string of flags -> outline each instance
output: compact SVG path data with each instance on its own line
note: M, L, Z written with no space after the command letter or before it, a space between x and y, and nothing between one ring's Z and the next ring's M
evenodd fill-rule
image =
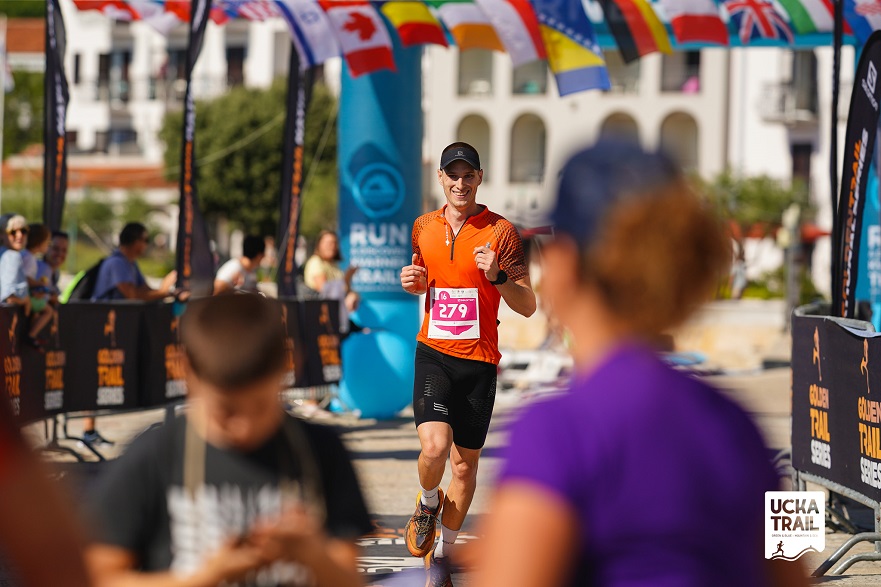
M791 45L800 36L833 32L833 0L213 0L210 16L217 25L233 19L260 21L280 17L286 22L303 69L317 65L332 57L343 56L353 76L384 70L395 70L392 34L396 35L403 46L434 44L444 46L454 44L462 51L476 48L507 52L515 66L546 59L562 95L593 89L610 89L610 83L598 37L598 31L612 35L625 63L654 52L672 53L673 41L678 45L728 46L733 38L738 44ZM143 21L165 35L182 22L188 22L191 0L72 0L78 10L97 10L114 20ZM875 29L881 29L881 0L844 0L845 32L863 44Z

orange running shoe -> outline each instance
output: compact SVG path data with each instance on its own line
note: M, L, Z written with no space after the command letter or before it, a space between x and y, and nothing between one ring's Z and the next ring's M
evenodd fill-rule
M438 489L438 496L439 502L437 508L430 508L421 503L421 491L417 496L415 512L408 522L405 528L405 541L410 554L415 557L424 557L432 550L436 532L436 525L444 500L443 490Z
M443 557L439 559L434 559L434 552L432 551L425 556L426 579L425 587L453 587L451 576L451 569L448 557Z

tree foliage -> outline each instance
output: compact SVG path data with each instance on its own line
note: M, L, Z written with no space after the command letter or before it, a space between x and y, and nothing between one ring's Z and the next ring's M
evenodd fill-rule
M0 14L4 14L9 18L36 18L45 17L46 13L46 0L0 0Z
M267 90L243 88L235 88L225 95L211 101L196 103L196 128L197 186L201 208L207 217L225 217L249 233L273 235L277 232L280 194L286 95L287 89L286 80L280 78ZM336 176L336 99L323 84L316 84L306 119L304 168L305 180L301 224L303 235L312 236L319 230L335 224L337 195ZM182 112L173 112L166 115L160 135L166 146L165 162L168 178L177 180L179 171L182 124Z
M735 237L739 239L759 231L764 235L773 234L773 229L780 225L783 212L793 203L800 205L802 219L811 218L815 212L806 187L796 184L790 186L778 180L765 175L750 177L737 176L729 171L718 176L715 180L702 186L704 192L723 218L735 224L740 232Z
M15 86L13 90L5 96L4 107L3 154L4 159L12 154L19 153L31 144L42 144L43 140L44 98L43 92L44 74L40 73L21 71L14 71L13 75Z

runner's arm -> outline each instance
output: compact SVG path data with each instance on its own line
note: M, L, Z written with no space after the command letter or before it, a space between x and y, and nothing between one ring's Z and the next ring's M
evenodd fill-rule
M485 523L483 535L473 559L479 561L473 587L545 587L564 584L576 557L577 532L576 523L577 516L570 505L557 494L527 480L504 483L494 496L492 513ZM536 508L535 503L542 503L541 508Z
M514 281L508 280L503 284L496 286L507 304L512 310L526 317L532 316L536 310L536 298L531 286L531 282L528 275L521 279Z

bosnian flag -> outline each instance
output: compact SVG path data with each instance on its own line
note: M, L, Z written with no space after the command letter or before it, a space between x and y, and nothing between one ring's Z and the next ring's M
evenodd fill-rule
M331 27L329 17L314 0L276 0L277 8L288 26L291 37L300 57L300 68L304 70L324 62L328 59L340 56L340 49Z
M392 50L392 41L384 21L374 7L366 0L318 0L329 18L331 26L340 44L342 51L353 77L383 69L396 70Z
M850 25L854 33L861 43L865 43L873 31L881 29L881 0L844 0L844 15L846 20Z
M714 0L659 0L660 5L671 24L675 38L679 43L696 42L714 43L721 45L729 45L729 34L726 26L720 17L719 10Z
M538 20L532 7L528 0L475 0L486 15L510 56L515 67L523 64L546 58L545 48L539 28Z

